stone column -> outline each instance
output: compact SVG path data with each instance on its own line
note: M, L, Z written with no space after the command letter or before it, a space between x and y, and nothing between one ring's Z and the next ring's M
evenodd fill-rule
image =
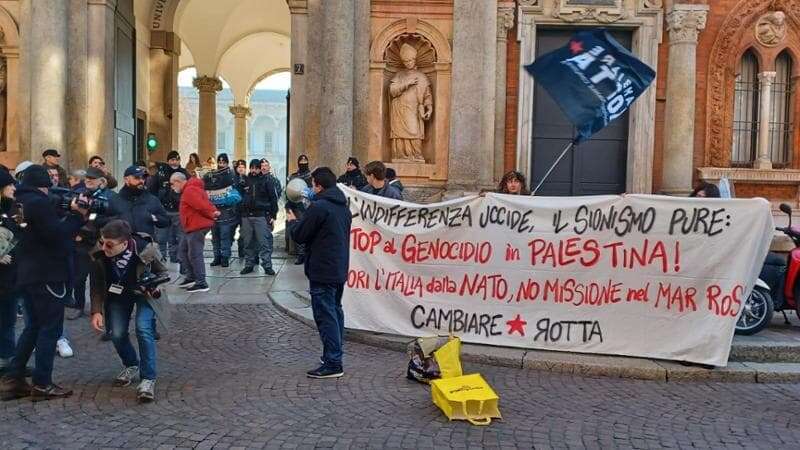
M180 39L173 32L151 31L149 62L149 73L150 81L149 86L150 108L148 116L148 131L155 134L160 143L159 148L149 157L154 160L165 161L168 152L179 149L179 105L177 79L179 71ZM189 155L182 155L185 159Z
M325 0L322 4L325 37L323 59L322 96L321 100L322 108L320 120L321 132L319 159L318 164L330 167L334 169L341 167L352 152L353 144L354 76L353 72L354 50L354 21L355 5L353 0Z
M754 169L772 169L772 164L769 152L769 146L772 99L772 89L776 76L776 72L763 72L758 74L759 84L759 100L760 98L757 150L757 158L754 164Z
M708 5L695 5L675 4L667 15L667 28L669 32L669 61L667 74L665 124L665 137L663 161L663 191L672 194L686 194L692 190L694 143L696 70L696 51L699 32L705 28Z
M251 110L249 107L242 105L234 105L229 108L230 112L234 115L234 126L235 130L234 151L235 159L240 160L246 160L248 155L248 126L247 119L251 114Z
M453 70L452 74L450 140L448 175L448 195L459 195L463 190L474 191L482 187L490 187L492 183L494 162L495 102L496 89L497 11L496 3L491 1L454 0Z
M369 125L369 106L370 98L369 94L370 46L371 39L370 28L371 4L370 0L355 0L354 25L354 50L353 71L354 77L353 86L354 90L353 97L354 104L353 121L353 148L350 154L355 156L366 163L368 157Z
M305 128L307 95L306 82L307 77L306 72L308 41L309 30L308 25L308 5L307 0L287 0L290 9L291 17L291 65L293 69L291 78L291 104L289 122L289 145L287 150L289 162L296 161L298 156L306 150ZM302 73L293 70L298 65L302 65Z
M217 77L201 76L194 79L193 84L199 91L198 132L198 154L200 159L203 163L210 157L216 157L216 93L222 90L222 83Z
M90 0L88 6L88 55L89 67L87 81L87 94L86 125L87 129L85 154L83 164L87 164L90 155L101 155L113 172L117 162L114 125L115 121L115 16L116 0Z
M66 110L65 106L67 79L68 37L68 13L69 1L26 0L30 20L29 27L21 26L21 38L28 41L25 46L30 53L26 56L29 60L26 68L29 69L30 114L27 140L30 144L30 158L35 162L41 162L41 152L47 148L56 148L64 154L66 141Z
M493 175L493 182L498 184L504 173L504 166L506 107L507 41L508 33L514 24L514 11L513 4L498 6L497 31L496 80L495 107L495 123Z

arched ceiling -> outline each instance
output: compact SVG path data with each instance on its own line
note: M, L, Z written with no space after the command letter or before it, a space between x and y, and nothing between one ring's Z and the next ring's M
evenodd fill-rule
M288 70L290 63L290 39L284 35L266 32L268 33L257 33L244 37L231 46L224 54L219 64L219 74L224 77L230 84L237 104L245 104L250 90L264 75L273 73L282 70Z
M223 76L231 85L237 104L244 104L250 89L261 78L267 74L288 68L290 64L290 37L291 17L286 0L134 0L134 7L137 18L137 29L143 25L150 29L176 32L182 42L179 66L183 68L192 66L196 68L198 75Z

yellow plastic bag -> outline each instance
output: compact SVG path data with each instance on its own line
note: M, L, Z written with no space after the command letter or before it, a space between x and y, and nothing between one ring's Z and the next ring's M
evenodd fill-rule
M461 342L458 337L451 337L446 344L443 345L433 352L433 356L438 364L442 378L460 377L463 373L460 358L460 352Z
M493 418L502 418L498 408L499 397L482 377L479 373L452 378L444 378L431 381L432 400L450 420L466 420L475 425L489 425Z

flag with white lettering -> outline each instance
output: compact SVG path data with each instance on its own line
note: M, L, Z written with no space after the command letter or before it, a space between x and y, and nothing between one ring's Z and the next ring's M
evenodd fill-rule
M576 142L586 140L623 114L640 95L645 91L655 78L655 72L612 38L604 28L576 33L566 46L541 56L524 68L546 89L577 129Z

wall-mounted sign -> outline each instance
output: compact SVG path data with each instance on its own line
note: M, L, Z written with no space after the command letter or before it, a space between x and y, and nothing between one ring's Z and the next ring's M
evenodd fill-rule
M304 73L304 64L294 64L294 74L297 75L303 75Z

